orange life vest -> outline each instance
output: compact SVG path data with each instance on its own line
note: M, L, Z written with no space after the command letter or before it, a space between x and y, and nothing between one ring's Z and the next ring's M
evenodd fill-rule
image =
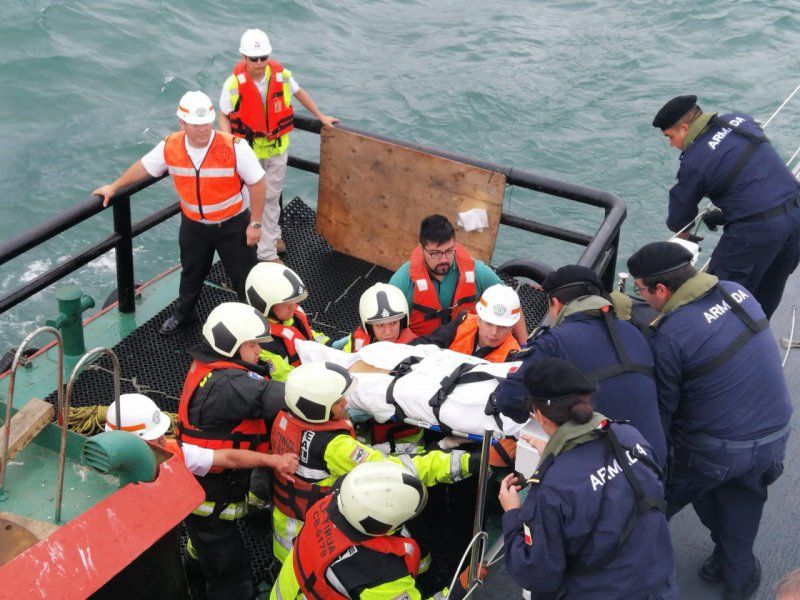
M478 315L470 314L465 316L464 320L457 328L455 336L448 349L468 355L474 355L475 348L478 332ZM509 333L499 346L493 349L487 354L478 356L490 362L497 363L504 362L510 352L520 350L520 346L514 337Z
M181 210L186 217L195 221L221 222L239 214L245 209L242 193L243 182L236 171L237 162L234 147L237 138L225 133L215 131L210 145L199 169L195 167L185 147L185 132L171 133L165 140L164 157L180 200Z
M229 432L211 432L198 429L189 422L189 405L197 388L202 384L205 377L214 370L231 369L247 370L244 366L225 361L217 361L210 363L204 363L194 359L188 371L179 401L177 431L177 439L179 443L187 443L210 449L239 448L252 450L265 453L269 450L266 424L263 419L247 419L243 420ZM213 467L210 472L219 472L223 470L218 467Z
M287 353L287 360L292 366L296 366L300 365L300 360L295 347L296 340L314 340L314 334L306 315L302 308L298 306L293 313L294 325L288 325L270 320L270 333L273 338L281 340Z
M396 535L384 536L357 536L350 537L331 520L329 510L333 496L329 496L314 505L309 511L307 520L294 546L293 561L294 573L300 588L307 598L331 600L347 598L329 584L326 578L326 571L333 562L353 546L364 547L383 554L392 554L403 558L409 574L415 579L419 569L420 556L419 547L413 539Z
M373 341L371 336L362 327L358 327L350 336L350 352L356 352ZM408 343L418 336L409 328L403 328L400 333L395 343Z
M266 138L271 141L289 133L293 128L293 108L286 105L284 95L284 67L275 60L268 60L269 76L266 92L266 103L248 72L244 60L237 64L233 72L237 79L238 85L239 101L229 116L232 133L251 142L256 138Z
M477 289L475 279L475 261L461 244L455 244L455 259L458 270L458 280L454 293L452 306L443 308L424 261L422 248L418 246L411 252L409 273L413 286L413 293L410 318L410 327L416 335L429 335L443 323L454 319L462 312L474 312L477 299Z
M168 451L174 454L179 457L181 461L185 463L185 456L181 444L177 440L173 439L167 439L165 442L163 447Z
M311 505L329 493L331 487L318 485L314 483L330 476L324 464L316 464L310 460L309 449L311 441L317 432L339 432L355 438L355 433L351 422L346 420L328 421L324 423L309 423L298 418L286 411L279 411L271 431L270 443L273 453L278 454L292 453L299 456L299 466L293 478L296 482L290 483L282 473L274 471L273 504L284 514L295 519L305 520L306 512Z

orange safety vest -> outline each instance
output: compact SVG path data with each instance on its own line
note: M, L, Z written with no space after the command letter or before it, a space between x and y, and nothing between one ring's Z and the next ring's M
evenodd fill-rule
M266 422L262 419L247 419L243 420L229 432L211 432L198 429L189 422L189 405L196 390L206 376L214 370L227 369L237 369L247 371L245 367L235 363L224 361L217 361L210 363L204 363L194 359L189 369L179 401L177 431L177 437L178 443L187 443L210 449L241 448L265 453L269 450ZM213 467L210 472L219 472L224 470L218 467Z
M247 71L244 60L238 63L233 72L237 78L239 99L229 116L232 134L247 139L251 144L254 138L266 138L271 141L291 132L293 128L293 108L285 104L283 79L286 75L283 66L275 60L268 60L270 75L267 86L265 103L256 85Z
M173 439L167 439L163 446L166 450L179 457L181 461L185 463L185 456L183 451L182 446L177 440Z
M356 352L374 341L370 335L362 327L358 327L350 336L350 344L351 352ZM403 328L400 333L395 343L407 343L417 338L417 335L409 328Z
M302 308L298 306L293 313L294 325L288 325L270 320L270 333L272 337L281 340L286 350L288 362L293 366L297 366L301 364L295 346L296 340L314 340L314 334L306 315Z
M238 140L229 134L216 131L199 170L195 167L185 147L185 132L171 133L165 140L164 157L180 200L181 210L186 217L194 221L221 222L239 214L245 209L242 193L243 182L236 170L237 162L233 144Z
M293 478L295 483L290 483L282 473L274 471L273 504L284 514L295 519L305 520L306 513L309 507L330 492L330 487L317 485L316 482L329 477L325 464L315 464L309 460L309 445L316 432L338 432L356 438L352 424L348 420L328 421L324 423L311 423L304 421L285 411L280 411L275 419L270 436L270 445L274 454L292 453L299 456L299 466Z
M411 252L409 273L413 286L413 293L410 318L410 327L416 335L429 335L443 323L443 317L449 316L445 322L455 319L460 312L474 312L477 298L477 289L475 281L475 262L463 245L455 244L455 257L459 279L454 293L452 306L443 308L424 261L422 248L418 246Z
M465 316L464 320L457 328L455 336L448 349L468 355L474 355L475 348L478 332L478 315L470 314ZM510 352L520 350L520 346L514 337L509 333L500 345L481 357L490 362L497 363L504 362Z
M396 535L374 536L361 535L350 537L331 520L329 511L333 496L329 496L313 506L294 546L293 561L294 573L300 588L307 598L331 600L347 598L329 584L326 578L326 572L330 565L351 547L364 547L383 554L392 554L403 558L409 574L415 579L419 570L420 554L419 547L413 539Z

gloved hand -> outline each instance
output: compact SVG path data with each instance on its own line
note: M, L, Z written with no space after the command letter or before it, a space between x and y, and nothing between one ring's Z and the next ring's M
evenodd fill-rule
M513 438L503 438L491 446L489 453L489 465L495 470L513 470L515 462L517 447L517 441Z
M716 231L718 226L725 225L726 222L722 212L719 208L714 208L705 214L702 218L702 220L709 230Z
M690 233L685 239L689 241L694 243L698 243L704 240L704 237L694 234Z
M445 597L448 600L461 600L465 597L468 590L469 566L467 566L461 573L454 586ZM486 563L481 563L478 568L477 578L482 581L484 581L488 574Z

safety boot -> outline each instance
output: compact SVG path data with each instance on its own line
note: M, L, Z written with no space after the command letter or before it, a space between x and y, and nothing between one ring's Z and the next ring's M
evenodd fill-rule
M756 557L755 562L755 568L751 577L743 586L737 586L726 583L723 594L724 600L745 600L753 595L760 585L761 577L761 566L759 561Z

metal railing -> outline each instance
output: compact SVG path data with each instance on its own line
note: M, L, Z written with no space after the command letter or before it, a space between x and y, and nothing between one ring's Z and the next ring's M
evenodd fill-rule
M578 263L593 268L600 276L605 286L610 290L614 282L614 271L617 254L620 228L626 214L625 205L619 197L606 192L549 178L511 167L507 167L425 147L339 124L340 129L488 170L504 174L507 184L567 199L603 209L604 217L593 237L516 215L502 213L500 222L508 226L586 247ZM175 202L132 224L130 197L157 182L161 178L148 178L119 190L110 203L113 213L114 233L0 298L0 314L20 303L112 249L115 253L118 300L120 313L133 313L135 309L133 238L179 213L179 204ZM105 210L99 195L93 197L0 244L0 266ZM298 169L319 174L319 163L290 155L288 165ZM295 115L295 127L300 130L320 134L321 122Z

